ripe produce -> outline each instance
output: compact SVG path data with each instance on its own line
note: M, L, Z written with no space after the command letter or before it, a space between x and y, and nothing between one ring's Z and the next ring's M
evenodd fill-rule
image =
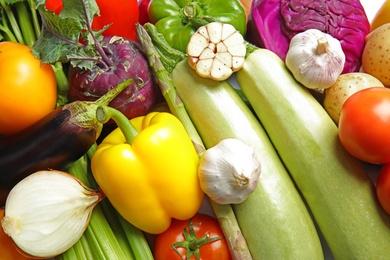
M257 155L256 151L252 147L237 139L231 138L226 138L214 146L208 149L202 154L198 170L198 174L202 190L206 193L211 200L221 204L233 204L242 203L256 189L261 171L261 166L260 159Z
M316 29L329 34L340 41L341 45L346 57L343 73L359 71L361 64L361 56L364 46L364 40L366 36L370 31L370 24L360 0L344 1L335 0L323 1L301 0L253 0L250 19L248 20L247 37L250 42L260 47L266 48L274 52L284 61L289 47L289 43L293 36L308 29Z
M368 73L372 75L381 81L385 87L390 87L390 61L390 48L389 50L390 42L390 22L379 27L371 32L366 38L366 43L363 51L362 58L362 67L364 72Z
M225 238L217 220L211 216L199 213L198 212L195 216L187 220L173 220L168 230L158 235L156 239L153 251L156 260L195 259L210 260L219 259L228 260L232 259Z
M28 46L19 43L6 41L0 43L0 135L9 135L17 133L27 128L55 109L57 98L57 88L55 75L51 66L47 64L41 64L40 60L35 58Z
M17 247L12 238L5 233L4 232L2 227L0 224L0 249L1 247L0 254L0 259L25 260L33 259L31 258L23 255ZM4 216L5 212L4 208L0 208L0 221Z
M318 226L328 245L334 258L338 259L355 258L372 258L377 259L390 254L390 217L381 209L375 195L375 188L371 180L365 172L360 162L346 151L339 140L337 128L326 112L310 92L297 82L289 72L281 59L274 53L266 49L256 49L247 56L242 69L237 72L237 81L254 110L283 162L308 205ZM364 126L364 130L378 127L372 123ZM389 125L382 128L388 133ZM384 144L388 151L389 145ZM386 110L390 112L390 106Z
M79 239L87 227L92 211L97 204L104 198L104 194L100 191L95 191L86 186L79 180L69 173L52 170L38 171L25 178L13 187L7 199L5 210L5 216L0 220L5 233L9 235L20 249L27 254L38 257L47 258L56 256L64 252L74 245Z
M208 23L217 21L220 22L230 24L244 36L246 29L246 16L245 11L239 0L218 1L212 0L201 0L193 1L187 0L183 1L173 0L152 0L149 6L149 16L150 22L156 26L158 31L162 34L169 45L185 53L190 38L195 32L197 28Z
M390 123L390 89L381 87L374 87L361 90L350 96L345 102L340 113L339 130L339 136L343 145L351 154L359 159L369 163L377 164L390 163L390 137L389 133Z
M375 30L378 27L386 23L389 23L390 21L390 2L389 0L385 0L382 5L377 12L374 17L371 23L371 30Z
M382 168L379 173L376 184L376 193L379 201L383 209L390 215L390 163L386 163Z
M187 46L187 52L189 65L202 77L210 78L216 80L225 80L242 67L244 61L246 50L246 45L243 36L231 25L218 22L213 22L203 26L199 27L197 31L192 35Z
M108 36L104 37L97 31L93 31L89 17L96 15L99 10L95 1L89 1L67 0L63 10L58 16L46 10L42 4L37 4L44 26L43 31L33 49L35 54L48 63L53 63L58 61L70 63L69 79L70 85L69 95L72 100L81 100L90 101L95 100L124 80L137 77L141 79L144 84L140 85L136 83L132 84L109 104L118 109L129 118L143 115L151 110L156 103L158 92L153 75L142 52L140 51L137 43L131 40L116 36ZM83 42L78 41L82 38Z
M159 112L153 112L146 115L129 120L117 110L107 108L107 113L102 113L100 120L108 120L111 116L120 127L111 132L100 144L92 157L91 168L96 181L116 210L128 221L136 227L151 234L158 234L163 232L169 227L172 218L183 220L190 218L199 210L203 200L203 192L200 187L197 175L197 170L199 163L199 159L191 140L180 121L170 113Z
M330 87L341 73L344 67L345 59L345 55L341 47L339 40L326 33L324 33L316 29L309 29L305 31L297 34L291 39L285 62L287 66L294 76L296 80L308 88L313 89L325 89Z
M341 110L342 106L347 98L356 92L363 89L371 87L384 87L382 83L376 78L369 74L361 72L353 72L349 73L346 73L339 76L336 81L332 86L325 90L324 95L323 105L326 111L336 124L338 124Z
M62 169L78 159L86 153L95 142L99 136L102 130L103 124L96 119L96 110L99 105L106 105L126 87L134 81L132 80L127 80L107 93L98 100L93 102L81 101L77 101L70 103L58 108L45 116L34 124L20 133L0 139L0 206L4 205L5 197L14 185L22 179L32 173L39 170L54 169Z

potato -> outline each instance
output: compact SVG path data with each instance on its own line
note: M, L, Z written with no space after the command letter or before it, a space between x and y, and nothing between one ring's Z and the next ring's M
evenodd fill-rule
M326 89L325 88L323 105L326 111L336 124L338 124L341 110L342 106L347 98L359 90L371 87L384 87L381 81L369 74L361 72L350 72L352 73L341 74L333 85L330 88Z
M385 87L390 87L390 23L386 23L370 32L366 37L366 41L364 49L362 55L362 67L365 73L371 74L378 79L383 83Z

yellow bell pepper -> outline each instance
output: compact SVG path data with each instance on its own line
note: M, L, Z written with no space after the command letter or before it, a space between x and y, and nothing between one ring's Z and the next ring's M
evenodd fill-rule
M91 166L93 174L98 184L117 211L128 221L136 227L151 234L158 234L164 232L170 225L172 218L183 220L193 217L201 206L204 194L200 187L197 171L199 163L199 157L191 140L182 124L174 115L164 112L153 112L144 116L125 121L132 123L125 128L120 126L108 135L99 145L92 158ZM128 131L133 125L136 130L126 138L123 131Z

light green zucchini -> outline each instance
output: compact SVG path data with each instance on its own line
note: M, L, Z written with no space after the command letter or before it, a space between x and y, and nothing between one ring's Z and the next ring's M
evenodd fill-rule
M232 205L242 232L250 250L253 259L323 259L324 255L319 237L312 219L304 203L265 132L252 112L248 108L237 93L227 81L219 82L199 77L189 66L186 59L177 65L172 73L172 79L177 92L206 147L210 148L225 138L237 138L254 147L258 153L261 161L261 171L259 185L254 192L241 204Z
M294 79L281 59L271 51L264 49L258 49L247 56L244 66L236 75L238 84L253 108L281 158L307 202L316 221L330 248L335 259L390 259L390 216L385 214L378 203L376 198L374 185L363 169L362 164L345 151L339 140L337 127L322 107L312 95Z

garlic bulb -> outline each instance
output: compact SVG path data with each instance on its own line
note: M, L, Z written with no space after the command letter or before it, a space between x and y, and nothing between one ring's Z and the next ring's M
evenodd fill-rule
M5 215L1 221L4 232L9 235L20 249L26 253L36 257L48 258L58 255L62 253L74 245L79 239L88 225L91 213L96 204L103 199L104 195L98 192L92 190L85 186L76 178L68 173L53 170L51 171L39 171L30 175L15 185L8 195L5 206Z
M328 88L334 84L344 68L345 60L345 55L342 49L340 41L332 36L317 29L310 29L297 34L291 39L289 49L287 53L285 62L288 68L292 73L296 80L309 89L318 89L320 90Z
M198 75L220 81L226 79L231 76L233 72L237 71L243 67L246 51L246 45L243 36L231 25L218 22L212 22L204 26L199 27L198 29L191 37L187 47L188 60L190 67L194 69Z
M256 188L258 184L259 177L261 170L259 159L254 149L250 146L237 139L229 138L221 141L213 147L206 150L201 158L198 173L202 190L208 195L210 199L219 204L235 204L243 202Z

